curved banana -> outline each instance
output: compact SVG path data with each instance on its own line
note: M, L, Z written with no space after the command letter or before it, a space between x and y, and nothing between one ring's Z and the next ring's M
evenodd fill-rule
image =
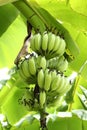
M66 71L66 70L68 67L68 61L63 57L65 56L59 56L61 57L56 57L51 59L47 61L47 67L51 69L56 69L57 71L61 71L62 72Z
M65 76L65 82L64 87L61 93L61 95L65 94L66 93L70 90L71 86L70 82Z
M60 43L60 38L61 37L57 36L55 38L54 49L53 47L53 52L56 52L59 47Z
M46 60L45 56L38 56L36 61L37 63L37 68L40 68L38 69L43 68L41 69L45 70L47 65L45 64L47 64L46 61Z
M34 45L35 49L39 52L41 49L41 34L39 33L35 35L34 38Z
M22 69L20 65L20 70L19 68L18 72L20 76L23 80L27 80L27 78L24 74Z
M68 67L68 61L65 59L64 59L61 64L57 66L57 69L62 72L66 71Z
M61 78L60 74L58 74L55 78L55 80L54 78L51 84L51 91L53 91L57 89L59 85Z
M48 34L46 33L42 35L42 44L41 42L42 46L42 50L45 51L47 50L48 40Z
M56 69L62 72L64 72L68 67L68 61L63 57L65 56L61 56L58 58L56 58L56 63L57 61L56 68Z
M58 55L63 55L63 54L65 51L66 44L64 40L61 38L60 40L60 44L56 52L54 52Z
M48 33L48 37L49 41L48 39L48 45L47 50L48 48L48 53L53 50L54 45L56 36L54 34L50 33Z
M57 74L56 70L52 71L51 72L51 77L52 81L56 78Z
M42 68L41 70L39 70L37 77L37 82L40 88L43 89L44 83L44 72Z
M51 71L50 73L48 69L45 70L44 79L44 87L43 87L45 91L48 91L50 89L51 81Z
M59 82L57 89L56 90L56 93L57 91L60 95L62 91L63 91L65 83L65 77L63 76L61 76L60 80L60 84Z
M46 95L45 91L41 91L39 97L39 101L41 109L42 107L43 109L46 101Z
M25 76L28 78L32 75L29 73L28 66L28 60L25 59L21 64L21 67Z
M29 57L28 62L28 68L31 75L35 75L36 73L36 69L35 58L36 57L33 56Z

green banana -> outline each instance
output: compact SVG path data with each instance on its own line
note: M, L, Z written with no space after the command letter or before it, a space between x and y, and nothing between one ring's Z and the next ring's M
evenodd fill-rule
M41 68L45 70L46 68L46 61L45 57L41 57L40 66Z
M54 70L55 71L51 71L51 79L54 80L56 78L57 74L58 73Z
M48 45L47 50L48 48L48 53L53 50L54 45L55 41L56 35L52 34L53 33L48 33L48 37L49 41L48 39Z
M59 63L56 64L56 69L62 72L65 72L63 71L67 70L68 66L68 61L63 57L65 56L61 56L57 59L55 60Z
M37 67L38 68L43 68L41 69L45 70L47 65L46 66L47 62L46 64L46 60L45 56L38 56L36 61Z
M69 91L69 90L71 87L70 83L68 79L66 77L62 76L58 87L56 90L57 93L59 93L59 95L62 95Z
M64 40L61 38L60 43L60 45L55 53L59 55L63 55L63 54L65 51L66 44Z
M39 97L39 101L41 109L42 107L43 109L46 101L46 95L45 91L41 91Z
M47 50L48 40L48 34L46 33L42 35L42 50L45 51Z
M56 58L49 59L47 62L49 63L47 63L47 67L51 69L56 69L58 62L58 57L54 57Z
M19 68L18 72L20 76L23 80L27 80L27 78L24 74L22 69L20 65L20 70Z
M34 36L34 45L35 49L39 52L41 48L41 34L39 33L35 35Z
M29 78L31 76L28 70L28 60L25 59L21 64L21 67L25 76Z
M61 93L61 95L65 94L66 93L71 89L71 85L69 80L67 79L65 79L65 82L64 87Z
M65 58L65 61L64 59L61 65L57 67L59 71L63 72L67 70L68 66L68 62Z
M59 83L57 87L56 92L58 92L60 95L62 91L63 91L65 83L65 78L66 77L62 76L61 75Z
M66 70L68 67L68 62L65 58L64 56L59 56L61 57L56 57L51 59L47 61L47 67L51 69L56 69L57 71L61 71L62 72L66 71Z
M54 78L51 84L51 91L55 91L58 87L61 79L61 77L59 73L55 78L55 80Z
M29 56L28 63L28 69L31 75L36 75L36 69L35 58L36 57L32 56L30 58Z
M53 46L53 52L56 52L59 47L60 43L60 38L61 37L57 36L55 38L54 48Z
M44 90L46 91L50 90L51 80L51 72L49 72L49 69L46 69L44 75Z
M44 83L44 73L43 69L42 69L38 71L37 79L38 85L41 89L43 89Z

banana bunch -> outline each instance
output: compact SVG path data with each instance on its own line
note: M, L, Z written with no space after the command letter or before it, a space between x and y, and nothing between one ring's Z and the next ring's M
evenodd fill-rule
M70 89L70 83L68 79L66 79L68 78L63 75L59 74L54 70L55 71L49 71L51 70L47 69L45 71L42 69L40 69L37 76L37 81L39 88L43 90L51 92L49 91L55 91L60 94L64 94L66 92Z
M36 76L36 66L35 62L36 58L35 56L30 56L28 59L24 59L20 65L19 67L19 71L18 71L20 76L22 79L30 84L32 84L36 83L35 74Z
M44 70L45 70L47 65L46 64L46 60L44 56L43 57L41 56L36 56L38 57L31 55L33 56L28 57L30 58L24 59L20 65L19 70L19 74L21 77L23 79L29 83L30 84L35 84L36 82L36 74L38 71L38 70L42 68Z
M35 110L45 109L43 108L45 107L51 107L55 106L59 107L62 101L62 97L63 97L65 93L67 93L71 87L70 80L69 82L68 77L65 77L63 73L64 72L67 70L68 66L68 62L66 58L65 58L63 54L64 54L66 48L66 44L64 40L61 37L54 34L50 32L48 33L44 32L46 33L40 34L40 33L33 35L30 39L30 47L35 54L36 52L36 55L33 55L32 53L20 63L18 72L19 72L20 77L26 82L31 85L32 84L34 84L34 86L32 91L31 93L31 89L28 93L26 93L22 99L23 104L30 109L31 108ZM31 94L32 93L34 94ZM36 95L38 96L35 96Z
M61 97L70 90L71 86L70 82L66 76L65 78L65 76L58 73L57 72L56 70L51 70L47 68L48 69L42 70L44 69L40 69L38 72L37 79L37 83L40 89L41 93L41 94L39 94L44 96L40 96L40 101L43 101L42 104L40 103L42 105L40 105L41 107L44 106L43 104L46 103L47 107L51 107L56 106L54 107L58 106L56 107L60 106L61 100L62 102ZM44 94L42 94L43 91Z
M46 33L43 33L43 35L39 34L39 33L34 35L30 40L30 48L34 51L39 55L45 56L48 60L49 59L53 57L63 55L64 51L65 53L66 44L64 40L58 36L57 36L54 34L50 32L48 33L44 32Z
M71 86L70 82L67 77L66 77L62 75L61 77L61 74L57 74L57 75L53 81L52 79L51 86L51 91L56 91L57 94L62 95L68 91L70 90Z
M53 58L48 60L47 63L47 67L51 69L57 69L55 70L59 71L63 72L67 70L68 66L68 62L63 55L62 56Z

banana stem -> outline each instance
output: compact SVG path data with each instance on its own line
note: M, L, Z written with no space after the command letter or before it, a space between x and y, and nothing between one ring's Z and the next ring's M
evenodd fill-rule
M44 108L40 110L40 124L41 130L47 130L46 121L46 115L47 117L48 113L46 113L45 109L45 105Z

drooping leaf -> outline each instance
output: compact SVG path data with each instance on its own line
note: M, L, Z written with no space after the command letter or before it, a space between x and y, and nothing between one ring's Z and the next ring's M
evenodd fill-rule
M13 21L14 23L14 21L18 15L19 13L15 7L11 4L6 4L8 5L1 6L0 9L0 38L3 34L8 28L12 23Z
M70 65L73 69L74 70L78 72L83 64L84 64L87 59L86 55L87 57L87 50L86 52L87 48L87 38L81 31L77 36L76 41L78 44L80 51L80 53L76 59L70 63ZM83 43L84 43L84 44L83 45ZM85 69L86 69L86 68L85 67ZM82 71L82 73L83 73L83 72ZM84 74L85 74L85 73L84 72ZM84 75L84 77L85 77L85 76Z
M13 125L14 124L18 121L24 116L27 114L28 114L28 112L25 107L21 104L20 104L19 100L20 100L24 93L24 90L21 90L15 87L14 86L11 92L10 92L2 106L1 105L2 112L7 118L8 122Z
M9 67L9 68L13 66L14 65L14 61L16 57L22 46L24 39L25 38L27 34L26 35L27 30L26 32L26 26L21 16L18 16L14 21L5 32L0 38L0 57L1 55L0 60L0 68L5 67Z

